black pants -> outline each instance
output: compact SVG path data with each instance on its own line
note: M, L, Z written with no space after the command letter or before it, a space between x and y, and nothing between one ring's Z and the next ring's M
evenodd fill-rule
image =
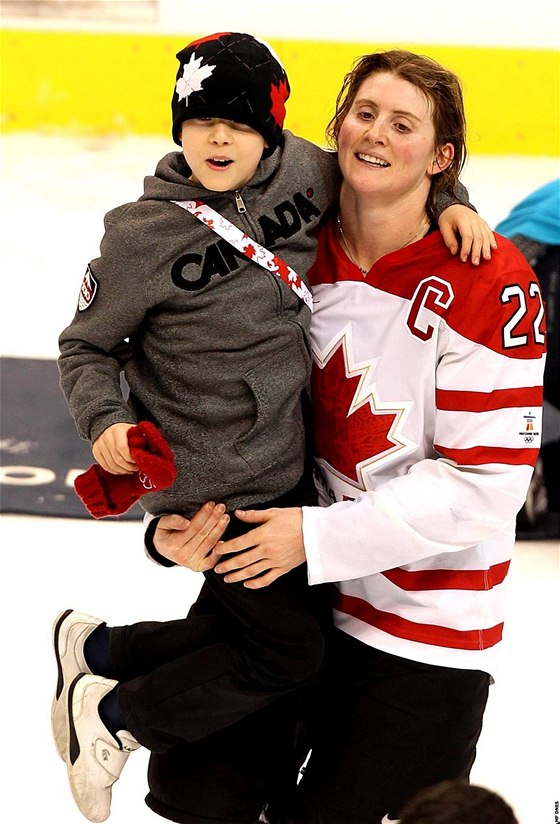
M312 754L298 788L297 824L380 824L384 819L397 820L405 803L419 790L447 779L468 778L474 760L488 694L489 676L484 672L427 665L400 658L372 648L335 629L329 664L318 700L313 705Z
M288 795L294 792L298 765L294 751L301 691L314 682L324 657L324 624L330 621L330 591L323 587L308 587L305 567L301 566L261 590L249 590L241 584L227 584L215 572L208 572L199 596L186 618L168 622L144 622L111 629L111 652L114 676L119 682L119 698L130 732L152 752L149 778L151 791L146 803L162 815L179 822L255 822L263 806L284 793L277 790L280 782ZM227 538L251 528L233 520ZM280 499L283 506L295 505L294 495ZM261 507L278 505L278 500ZM303 503L298 491L297 503Z
M182 741L196 741L230 725L312 681L321 666L324 642L322 629L313 612L305 568L299 567L262 590L249 590L240 585L225 584L217 574L208 573L201 597L206 601L211 593L227 612L224 616L190 616L185 619L160 623L148 622L113 629L111 647L115 676L120 682L119 697L130 731L142 745L155 752L163 752Z
M298 752L297 703L294 698L280 700L273 705L257 712L235 725L193 743L185 743L162 754L151 753L148 772L149 792L146 798L147 805L160 816L182 824L257 824L264 809L271 824L292 824L298 771L301 761L296 758Z

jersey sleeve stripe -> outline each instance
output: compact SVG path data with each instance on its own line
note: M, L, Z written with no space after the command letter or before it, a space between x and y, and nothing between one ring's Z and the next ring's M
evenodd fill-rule
M401 638L435 646L467 650L479 650L486 649L495 645L501 640L503 631L503 621L489 628L470 630L458 630L438 625L417 623L394 614L380 610L361 598L344 594L335 588L334 605L336 610L353 617L388 634Z
M454 461L458 466L473 466L489 464L518 465L535 466L539 452L539 448L515 448L480 446L462 449L447 448L437 443L433 448L444 457Z
M459 391L436 389L436 404L439 410L454 411L482 412L507 408L537 407L542 405L542 389L539 385L532 387L522 387L510 389L498 389L488 392Z
M510 560L493 566L488 569L470 570L437 569L412 571L400 568L384 571L383 576L400 588L407 591L446 590L467 590L486 591L503 582L506 577L510 564Z

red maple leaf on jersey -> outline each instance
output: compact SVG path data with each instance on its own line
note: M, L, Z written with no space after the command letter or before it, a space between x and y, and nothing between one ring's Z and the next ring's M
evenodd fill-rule
M346 372L342 340L322 370L315 362L312 371L311 385L314 431L314 453L317 458L325 461L334 469L361 487L357 469L358 464L394 448L395 442L389 439L388 434L396 417L396 413L378 412L374 414L367 400L354 411L350 411L362 374L348 377Z
M271 113L277 125L281 126L284 121L286 112L285 107L285 103L289 96L289 92L287 84L285 80L281 80L278 86L271 84L271 101L272 99Z

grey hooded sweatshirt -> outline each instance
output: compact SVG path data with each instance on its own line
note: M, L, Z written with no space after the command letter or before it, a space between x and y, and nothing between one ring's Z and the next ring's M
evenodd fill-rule
M285 131L283 145L260 163L255 175L240 192L212 192L188 180L190 171L181 152L172 153L160 160L154 176L146 177L142 198L108 212L99 257L90 263L83 282L76 314L59 338L61 383L80 436L93 442L111 424L150 420L160 429L175 454L178 475L172 488L142 496L141 504L152 514L179 512L189 516L207 499L221 501L230 509L275 499L295 486L303 473L304 447L301 395L309 379L311 360L307 337L312 313L278 276L259 267L174 202L199 198L289 264L304 280L316 254L316 230L321 217L336 198L340 181L336 157ZM126 401L121 390L121 370L131 391Z
M301 396L308 383L311 361L308 339L311 313L297 295L273 273L265 271L172 201L201 199L283 260L305 280L316 253L316 230L323 215L336 200L341 182L336 156L284 130L282 146L261 162L252 180L240 192L213 192L189 181L190 171L181 152L170 153L160 161L153 176L146 177L142 198L108 212L99 257L88 265L74 319L59 337L61 384L81 438L94 442L109 425L151 420L162 432L175 454L178 475L172 488L142 496L143 508L155 515L177 512L190 516L210 498L225 503L228 510L278 498L296 486L303 473L304 443ZM468 203L468 192L459 184L455 197L441 194L436 204L436 215L453 203ZM122 371L131 393L124 399L120 379Z

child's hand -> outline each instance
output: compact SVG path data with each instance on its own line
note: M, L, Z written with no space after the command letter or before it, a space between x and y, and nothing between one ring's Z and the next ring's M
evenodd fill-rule
M132 459L127 438L127 431L135 425L131 423L120 423L109 426L97 439L92 446L93 456L103 469L110 473L119 475L124 474L132 474L138 471L138 468Z
M492 250L498 249L494 234L488 225L478 214L468 207L458 204L446 208L441 214L438 223L444 242L452 254L456 254L459 249L457 234L461 239L460 258L462 262L466 262L470 254L472 264L478 265L480 261L480 256L487 260L491 258Z

